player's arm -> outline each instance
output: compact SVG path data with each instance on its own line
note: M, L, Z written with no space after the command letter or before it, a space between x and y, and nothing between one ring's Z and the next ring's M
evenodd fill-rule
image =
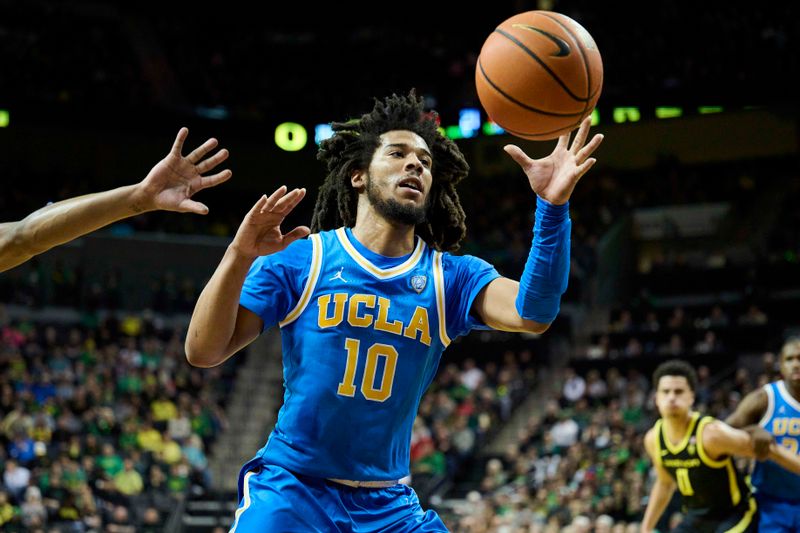
M712 459L716 459L721 456L728 455L750 458L756 458L755 446L751 435L742 430L731 427L721 421L716 420L706 425L700 437L707 455ZM773 442L769 445L769 450L766 458L775 462L785 469L800 475L800 456L790 453L788 449L782 447Z
M185 157L180 154L189 131L183 127L179 132L172 149L166 157L153 167L143 181L137 184L69 199L49 205L30 214L23 220L0 225L0 272L12 268L45 251L119 220L144 212L160 209L172 211L206 214L209 210L206 206L190 199L197 191L219 184L231 177L231 170L226 170L207 177L201 176L228 158L228 151L223 149L207 159L203 159L208 152L217 146L217 140L211 139Z
M212 367L220 364L256 338L264 327L260 317L239 305L240 294L249 269L257 257L271 254L282 250L294 241L309 235L309 228L301 226L284 235L279 227L286 216L305 195L305 189L295 189L289 192L284 185L268 197L263 195L245 217L222 260L198 299L188 328L185 346L187 359L191 365L202 367Z
M533 241L528 260L519 282L504 278L493 280L480 292L472 308L488 326L505 331L529 331L539 333L544 332L558 314L561 295L566 291L570 261L570 238L571 226L568 202L577 182L597 161L590 156L602 141L603 135L595 135L587 145L590 122L588 118L583 122L569 147L569 134L561 136L554 151L544 159L532 160L520 148L509 144L504 149L522 167L537 198L537 205Z
M656 433L654 429L650 429L644 437L644 442L645 448L653 463L657 476L649 494L648 502L641 525L641 533L650 533L655 527L664 512L672 497L676 488L676 484L674 480L665 469L661 466L655 445Z
M725 421L730 427L741 429L747 432L753 440L755 448L756 455L759 460L765 460L769 452L770 446L774 441L773 436L758 424L768 407L768 399L766 391L761 387L745 396L736 409Z

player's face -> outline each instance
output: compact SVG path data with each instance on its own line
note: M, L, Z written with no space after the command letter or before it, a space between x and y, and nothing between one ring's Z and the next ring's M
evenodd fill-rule
M671 376L668 375L660 377L655 399L658 410L662 417L681 417L686 415L691 408L694 402L694 395L686 378L682 376Z
M425 141L418 135L410 131L402 130L385 132L381 137L381 142L374 154L366 176L366 190L368 199L374 208L384 217L404 224L415 225L422 223L426 220L432 180L431 168L433 163L430 149Z
M781 355L780 370L782 376L785 381L790 382L795 390L800 387L800 343L792 343L792 344L784 348Z

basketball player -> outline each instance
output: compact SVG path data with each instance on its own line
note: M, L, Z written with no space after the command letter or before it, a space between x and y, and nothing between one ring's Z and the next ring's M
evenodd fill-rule
M656 392L655 401L661 417L644 437L645 447L655 466L657 477L651 491L641 528L642 533L652 531L670 500L676 487L680 491L685 518L674 531L689 533L710 533L755 531L757 506L748 485L733 463L733 456L755 458L754 442L747 432L732 428L723 422L691 410L697 383L696 372L687 362L672 359L660 365L653 374L653 382ZM773 443L766 454L769 458L796 472L800 472L800 458Z
M265 445L240 473L240 502L231 531L239 531L447 531L435 512L422 510L415 492L397 481L408 474L411 431L420 399L436 373L441 353L453 339L477 328L543 333L557 314L568 276L570 232L568 201L577 181L596 162L590 156L603 140L598 134L586 145L590 121L584 121L569 147L569 135L562 136L550 156L533 161L514 145L504 148L525 172L537 199L533 246L520 282L501 277L491 265L475 257L450 255L465 235L465 217L454 186L467 175L468 166L456 144L437 133L436 116L424 113L422 99L412 94L376 101L373 111L355 120L333 124L334 136L322 143L317 157L325 163L329 174L320 188L310 229L300 226L283 235L279 224L305 195L305 189L281 189L259 200L245 218L221 262L199 298L187 333L186 354L191 365L206 367L216 366L255 339L263 330L277 324L282 332L285 396L276 427Z
M183 127L179 132L170 153L152 168L144 180L137 184L60 201L33 212L21 221L0 223L0 272L10 269L43 252L119 220L145 212L159 209L173 211L206 214L209 209L201 203L191 200L191 196L198 191L226 181L232 174L229 169L207 177L201 177L229 157L227 150L223 149L207 159L203 159L208 152L217 146L217 139L210 139L186 157L180 155L189 130Z
M748 394L726 421L730 425L751 432L755 441L769 445L773 440L796 455L800 446L800 339L791 339L783 345L780 355L780 372L782 380L768 384ZM759 508L758 532L781 533L800 533L800 475L788 471L772 461L757 461L751 478Z

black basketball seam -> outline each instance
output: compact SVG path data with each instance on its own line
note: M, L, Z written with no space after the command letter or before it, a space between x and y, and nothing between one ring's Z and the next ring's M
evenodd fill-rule
M507 132L518 136L539 137L545 135L549 135L563 130L567 130L565 133L573 130L580 122L578 122L571 125L544 132L535 133L521 132L504 128L503 129Z
M557 75L531 50L515 37L500 29L496 29L493 31L505 37L518 46L538 63L562 88L570 97L579 102L584 102L584 111L586 106L585 105L588 100L575 95Z
M520 107L540 114L557 117L569 117L582 116L585 112L586 107L584 104L584 110L578 113L557 113L546 111L530 106L519 101L505 92L494 83L488 76L483 69L481 61L479 57L478 62L478 67L485 80L499 93L504 97Z
M543 16L553 21L561 27L573 40L577 45L582 57L587 79L587 98L584 104L584 114L587 112L589 103L595 94L591 93L592 83L591 71L589 67L589 62L583 46L580 40L569 28L556 18L546 13L539 13Z

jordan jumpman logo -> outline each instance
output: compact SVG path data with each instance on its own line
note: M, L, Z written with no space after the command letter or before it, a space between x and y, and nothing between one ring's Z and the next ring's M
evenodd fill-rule
M333 276L328 280L330 281L338 279L346 283L348 283L348 281L342 277L342 273L345 267L341 267L339 271Z

